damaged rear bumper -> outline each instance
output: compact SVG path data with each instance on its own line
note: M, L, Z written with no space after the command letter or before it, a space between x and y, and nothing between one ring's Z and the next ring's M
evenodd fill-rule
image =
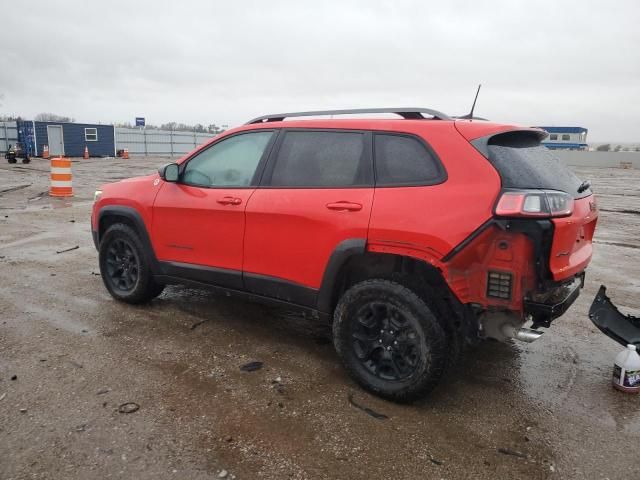
M640 317L622 314L613 304L606 294L606 287L602 284L589 310L589 316L592 321L603 333L622 345L634 344L640 348Z
M531 316L533 320L533 328L544 327L549 328L552 321L565 313L578 297L584 285L584 272L575 277L569 282L564 283L544 294L544 301L536 301L529 299L524 301L525 314Z

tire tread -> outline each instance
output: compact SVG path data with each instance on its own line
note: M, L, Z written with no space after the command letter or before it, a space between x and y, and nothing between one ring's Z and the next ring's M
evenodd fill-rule
M115 223L108 228L100 242L99 255L100 270L103 281L108 291L116 300L131 304L138 304L147 303L162 293L164 285L157 283L154 279L151 271L149 258L138 235L133 228L128 225L121 223ZM123 295L113 290L105 276L103 265L105 260L106 246L111 240L120 236L124 237L131 242L136 249L140 259L139 278L138 286L129 294Z
M382 279L369 279L352 286L341 298L334 313L333 334L335 347L349 375L364 388L379 396L398 402L407 402L412 401L423 396L435 387L447 369L448 363L448 345L447 336L437 319L423 299L408 287L392 280ZM400 389L385 389L368 382L361 376L345 351L345 341L344 337L346 317L345 311L350 302L356 301L359 294L370 289L379 289L399 298L412 309L419 313L417 317L424 331L425 337L429 339L429 345L431 352L430 364L428 370L408 385Z

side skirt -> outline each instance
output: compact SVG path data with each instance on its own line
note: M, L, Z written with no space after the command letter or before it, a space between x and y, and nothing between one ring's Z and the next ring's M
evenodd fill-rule
M245 289L249 292L263 296L269 297L310 308L314 308L317 304L317 299L318 291L309 287L291 282L278 278L257 274L244 272L243 276Z
M317 290L292 282L280 278L228 269L199 265L178 262L162 261L160 265L160 275L177 279L182 279L223 288L250 293L258 296L267 297L308 308L316 309L317 300Z
M234 270L177 262L160 261L161 274L166 276L199 282L199 283L215 285L239 290L243 290L242 272Z
M158 283L169 284L186 285L209 290L216 294L223 296L228 296L265 305L291 309L303 313L307 314L324 322L330 322L330 315L319 311L316 308L302 305L288 301L262 295L244 290L231 288L200 281L168 275L155 275L154 278Z

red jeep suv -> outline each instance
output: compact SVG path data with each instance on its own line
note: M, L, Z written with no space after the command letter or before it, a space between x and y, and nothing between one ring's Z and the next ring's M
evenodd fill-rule
M598 210L588 182L583 182L539 142L547 135L543 130L470 119L456 119L428 108L397 108L288 113L260 117L220 135L155 174L104 185L96 192L92 215L92 229L104 285L115 299L130 303L147 302L160 294L166 284L181 283L203 286L252 299L306 309L332 322L334 345L349 374L360 384L376 394L395 400L410 400L432 389L466 344L478 338L535 340L550 323L565 312L579 294L590 258ZM370 118L373 113L396 114L401 118ZM316 117L344 114L351 117L320 119Z

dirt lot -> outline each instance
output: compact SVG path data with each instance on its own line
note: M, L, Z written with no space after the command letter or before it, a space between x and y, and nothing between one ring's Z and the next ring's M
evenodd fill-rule
M48 198L48 162L36 159L31 165L0 165L0 479L37 478L76 479L103 478L165 479L236 478L627 478L640 470L637 453L640 442L640 398L615 391L609 386L614 355L622 348L597 331L586 315L599 284L606 284L614 301L628 312L640 313L640 170L580 169L579 174L592 180L602 210L595 251L583 293L571 310L534 344L485 343L468 351L461 365L430 397L412 406L395 405L364 393L344 374L329 342L325 327L293 313L214 296L208 292L172 286L148 306L134 307L116 303L103 288L89 226L92 192L102 183L149 172L167 160L157 158L77 160L73 163L75 198L63 200ZM378 420L348 402L350 392L355 402L389 417ZM243 373L238 367L254 359L265 363L263 369ZM119 405L133 401L141 407L133 413L119 413Z

